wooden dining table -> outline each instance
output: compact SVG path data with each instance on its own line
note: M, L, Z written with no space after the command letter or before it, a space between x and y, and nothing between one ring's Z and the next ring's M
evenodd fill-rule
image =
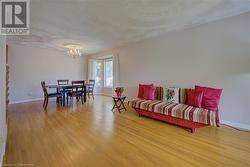
M46 87L50 89L57 89L61 91L62 93L62 105L65 106L66 104L67 97L67 93L71 88L71 90L75 88L79 88L83 86L80 85L47 85ZM84 104L86 101L86 91L87 87L91 84L84 84L83 96Z

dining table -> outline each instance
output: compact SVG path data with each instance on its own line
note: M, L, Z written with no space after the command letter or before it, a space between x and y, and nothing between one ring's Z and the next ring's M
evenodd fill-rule
M67 95L67 91L68 93L70 89L71 90L75 88L80 88L83 86L79 85L47 85L46 87L50 89L55 89L60 90L60 91L62 94L62 106L65 106L66 105ZM83 97L84 104L86 101L86 90L89 85L92 85L90 84L84 84Z

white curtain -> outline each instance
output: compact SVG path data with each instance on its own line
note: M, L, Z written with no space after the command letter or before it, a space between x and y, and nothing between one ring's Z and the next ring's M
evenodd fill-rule
M95 79L94 72L94 61L96 60L92 59L88 59L88 80L93 79Z
M120 81L120 73L119 60L119 56L118 54L114 54L113 56L112 54L113 68L113 82L112 93L114 93L114 89L117 87L121 86ZM95 62L98 61L102 61L103 64L103 60L89 59L88 60L88 80L91 79L96 79L95 72ZM102 80L104 79L103 76L101 76ZM103 85L103 80L102 83L101 85Z
M114 88L119 87L117 86L121 86L120 83L120 71L119 60L119 56L118 54L114 54L112 57L113 61L113 94L114 92Z

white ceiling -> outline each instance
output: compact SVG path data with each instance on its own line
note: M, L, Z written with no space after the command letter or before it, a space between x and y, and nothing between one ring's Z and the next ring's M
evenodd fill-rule
M65 44L70 43L80 44L83 48L85 54L90 54L132 42L137 41L164 33L172 30L181 29L236 15L250 11L250 0L31 0L30 18L31 26L31 32L29 36L8 36L8 43L17 43L22 45L37 46L45 48L50 47L61 50L65 49Z

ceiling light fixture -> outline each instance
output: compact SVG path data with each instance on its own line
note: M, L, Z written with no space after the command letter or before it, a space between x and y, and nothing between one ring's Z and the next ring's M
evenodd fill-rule
M68 53L67 51L68 56L74 58L78 58L82 55L81 50L82 49L80 45L70 44L66 44L65 47L68 48Z

